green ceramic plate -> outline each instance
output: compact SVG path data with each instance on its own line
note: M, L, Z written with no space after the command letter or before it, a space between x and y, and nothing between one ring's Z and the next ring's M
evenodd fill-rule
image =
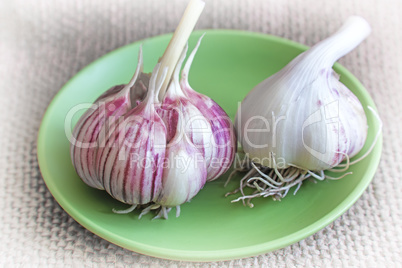
M151 220L152 215L147 215L139 221L138 212L122 215L112 214L112 208L122 209L128 207L110 198L106 192L90 188L79 179L70 161L69 144L65 131L65 118L72 108L81 103L93 102L102 92L114 85L128 82L135 70L139 45L143 44L145 71L150 72L169 42L171 35L164 35L131 44L116 50L100 58L82 70L61 89L49 106L43 119L38 138L38 156L41 172L48 188L62 208L80 224L97 235L113 243L136 252L165 259L200 261L228 260L261 254L281 248L301 240L328 225L348 209L362 194L374 176L380 157L382 144L380 139L371 154L360 163L350 168L354 173L338 181L306 182L295 196L290 194L279 203L269 199L256 199L254 208L245 207L240 203L231 203L232 197L224 198L225 193L236 188L238 184L235 179L227 188L223 187L227 175L205 186L195 198L181 207L181 217L175 218L172 212L168 220ZM238 31L208 30L194 61L190 76L190 82L195 89L214 98L233 119L239 102L258 83L281 68L299 53L305 50L305 46L273 36ZM358 97L364 106L375 106L368 93L355 77L339 64L335 68L342 80ZM367 109L369 129L368 140L363 152L369 147L378 128L378 122ZM189 41L191 50L202 32L194 32ZM76 111L72 126L85 110Z

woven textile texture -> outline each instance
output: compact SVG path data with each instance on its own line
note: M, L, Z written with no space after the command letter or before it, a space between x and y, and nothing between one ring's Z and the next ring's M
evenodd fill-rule
M108 267L140 266L149 267L167 266L172 267L262 266L275 267L337 267L342 266L365 267L402 267L402 170L401 166L402 140L401 136L402 106L402 0L339 0L327 1L305 0L214 0L207 0L205 9L196 28L201 29L235 29L272 34L311 46L336 30L348 16L357 14L366 18L373 27L372 35L355 50L340 60L366 87L377 105L384 124L383 135L383 153L379 168L371 184L358 201L343 215L330 225L313 235L295 244L273 252L245 259L210 263L193 263L170 261L137 254L110 243L83 228L61 209L48 190L40 174L36 154L36 139L42 116L54 96L66 82L85 66L106 53L123 45L146 38L174 31L186 5L187 0L66 0L54 1L0 0L0 184L0 266L69 267L95 266Z

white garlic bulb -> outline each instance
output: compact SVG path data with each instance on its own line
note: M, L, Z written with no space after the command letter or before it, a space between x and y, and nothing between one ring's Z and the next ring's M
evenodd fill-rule
M330 37L318 43L307 51L298 56L282 69L259 84L250 92L242 102L235 120L235 125L240 143L252 161L267 167L283 169L293 165L305 170L320 171L335 167L347 157L352 157L358 153L364 145L367 134L367 120L362 106L356 96L344 85L339 80L339 76L333 71L332 67L335 61L353 49L369 35L371 28L363 18L355 16L348 19L341 29Z

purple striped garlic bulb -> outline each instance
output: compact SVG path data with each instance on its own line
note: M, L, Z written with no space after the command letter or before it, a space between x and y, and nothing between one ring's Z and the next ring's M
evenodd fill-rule
M128 209L115 213L127 213L141 206L142 210L141 216L151 210L158 210L157 217L166 218L171 208L176 207L176 215L180 214L179 205L189 201L202 189L206 182L216 179L229 169L233 161L236 147L234 128L229 118L220 106L210 98L194 91L190 86L188 80L189 69L200 44L200 40L189 58L182 72L182 77L180 81L180 71L186 55L187 47L183 51L174 70L166 91L161 95L161 86L167 82L167 68L161 69L161 64L157 64L150 77L142 72L142 56L140 51L138 66L129 84L115 87L104 93L96 102L80 119L73 132L76 139L71 145L71 155L74 166L78 174L85 183L92 187L106 190L113 198L132 206ZM83 144L90 144L90 146L80 146Z

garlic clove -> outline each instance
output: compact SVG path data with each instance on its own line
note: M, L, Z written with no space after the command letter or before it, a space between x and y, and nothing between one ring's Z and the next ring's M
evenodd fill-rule
M159 63L153 71L147 95L144 101L117 120L112 123L110 129L109 134L105 140L100 143L105 146L100 146L97 156L96 167L98 178L101 183L107 192L116 199L125 203L135 205L146 204L152 201L154 196L158 196L161 189L162 166L165 155L166 128L162 120L156 112L154 106L155 96L161 85L156 85L156 79L159 69ZM165 79L166 70L164 70L161 80Z
M191 200L202 188L206 182L207 172L205 159L203 155L190 140L184 129L185 118L179 116L176 134L167 146L166 153L166 158L164 164L162 182L162 189L158 197L154 202L164 207L175 207ZM181 106L180 110L183 115L184 112Z
M180 142L168 147L166 154L165 165L168 166L163 172L161 191L156 203L166 207L172 207L177 206L189 201L201 190L205 183L207 173L205 160L200 152L195 148L193 144L184 142Z
M200 45L204 34L199 39L195 47L189 56L181 74L180 87L189 100L201 113L206 120L210 124L213 137L211 144L212 151L210 160L208 163L208 174L207 181L211 181L217 178L228 170L232 164L237 147L237 143L234 128L231 120L224 110L213 100L207 96L195 91L190 85L188 79L190 69L194 58Z
M212 157L213 135L210 123L203 115L196 106L195 107L184 94L180 86L179 77L181 66L186 56L187 46L186 46L173 73L172 80L166 93L162 104L159 110L159 113L165 122L165 123L168 128L168 143L173 138L177 130L178 117L182 117L182 121L184 126L185 131L190 140L196 148L200 151L207 162L208 166Z
M71 158L74 166L78 174L86 184L94 188L103 189L97 178L95 168L95 162L99 139L106 135L107 128L110 122L112 122L117 118L126 113L131 107L133 102L143 97L143 92L135 88L135 84L142 70L142 49L139 50L138 62L136 70L132 78L128 84L115 86L103 93L84 114L77 123L73 131L73 140L70 147ZM134 92L135 98L129 98L130 92Z

